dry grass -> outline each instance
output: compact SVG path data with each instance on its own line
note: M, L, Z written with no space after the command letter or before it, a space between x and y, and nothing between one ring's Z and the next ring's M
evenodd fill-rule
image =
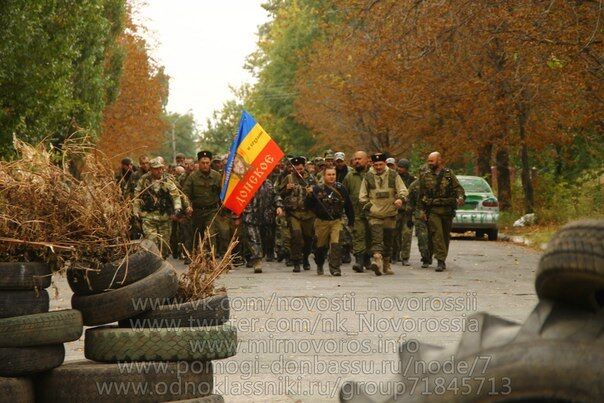
M209 230L206 230L190 257L191 263L188 267L188 271L181 275L178 298L184 302L206 298L220 292L227 291L223 288L219 289L215 289L215 282L219 277L230 269L234 254L234 249L238 242L234 239L232 239L226 252L222 258L218 259L210 246L211 240Z
M131 213L130 203L122 199L119 186L115 181L109 160L87 143L85 139L66 141L60 150L42 145L35 146L16 140L14 145L19 157L13 161L0 161L0 261L40 260L52 263L54 269L68 268L75 263L92 268L99 268L102 263L120 258L127 254L130 243L129 228ZM79 165L78 173L72 173L74 164Z

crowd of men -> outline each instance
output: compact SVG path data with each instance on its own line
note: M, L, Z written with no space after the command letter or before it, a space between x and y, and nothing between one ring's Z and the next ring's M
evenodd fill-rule
M116 178L126 199L133 200L132 238L144 237L155 241L164 254L189 261L190 253L205 233L216 256L226 255L233 238L239 240L235 250L235 265L244 265L262 273L262 260L284 262L296 273L311 269L310 256L314 257L317 274L323 275L326 264L331 275L340 277L342 263L351 263L354 256L353 271L360 273L369 271L379 275L393 275L392 265L399 262L410 267L411 238L415 228L423 268L430 268L436 258L436 272L445 271L452 222L457 207L465 203L464 191L453 172L444 166L443 157L437 152L432 152L415 176L410 172L410 162L406 159L396 160L383 153L368 154L359 150L347 161L345 153L328 151L323 156L310 159L300 156L289 156L283 159L260 188L242 214L238 216L221 207L220 195L227 156L218 156L209 151L199 151L196 161L181 154L177 155L175 163L167 167L164 158L141 156L137 168L130 159L124 159Z

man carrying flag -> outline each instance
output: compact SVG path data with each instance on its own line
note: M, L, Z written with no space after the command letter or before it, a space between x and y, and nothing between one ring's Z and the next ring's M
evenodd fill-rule
M250 114L244 111L240 121L238 132L231 146L225 169L224 181L220 197L223 206L237 215L241 215L273 170L280 162L284 154L276 143L253 118ZM258 260L258 252L253 260Z

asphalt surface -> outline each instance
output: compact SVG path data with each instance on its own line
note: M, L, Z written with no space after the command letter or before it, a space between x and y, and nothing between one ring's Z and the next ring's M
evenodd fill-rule
M395 275L378 277L371 273L354 273L349 265L343 265L343 277L317 276L314 264L312 270L296 274L280 263L264 263L262 274L254 274L250 268L237 268L220 279L219 283L226 287L231 301L231 323L238 328L239 348L235 357L215 362L215 392L224 395L226 402L275 401L297 402L336 401L341 384L350 379L378 384L392 378L400 369L396 350L401 342L412 340L449 347L457 343L462 329L476 324L470 315L481 310L514 321L524 321L537 301L533 283L539 252L509 243L457 238L452 242L447 271L438 274L433 268L421 270L416 245L412 247L412 267L394 266ZM70 306L71 292L64 278L54 278L58 294L51 300L51 309L64 309ZM79 341L66 344L67 361L83 359L83 337ZM184 266L180 262L172 261L178 271L184 271Z

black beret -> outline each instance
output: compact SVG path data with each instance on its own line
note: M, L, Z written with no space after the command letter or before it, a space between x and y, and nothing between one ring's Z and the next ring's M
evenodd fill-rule
M306 163L306 159L304 157L300 156L301 157L295 157L291 159L291 164L295 166L297 165L304 164Z
M197 154L197 159L199 160L202 158L208 158L212 159L213 155L212 152L208 151L199 151Z
M376 154L372 154L371 157L372 162L376 162L380 161L385 162L388 157L387 154L381 153L374 153Z

